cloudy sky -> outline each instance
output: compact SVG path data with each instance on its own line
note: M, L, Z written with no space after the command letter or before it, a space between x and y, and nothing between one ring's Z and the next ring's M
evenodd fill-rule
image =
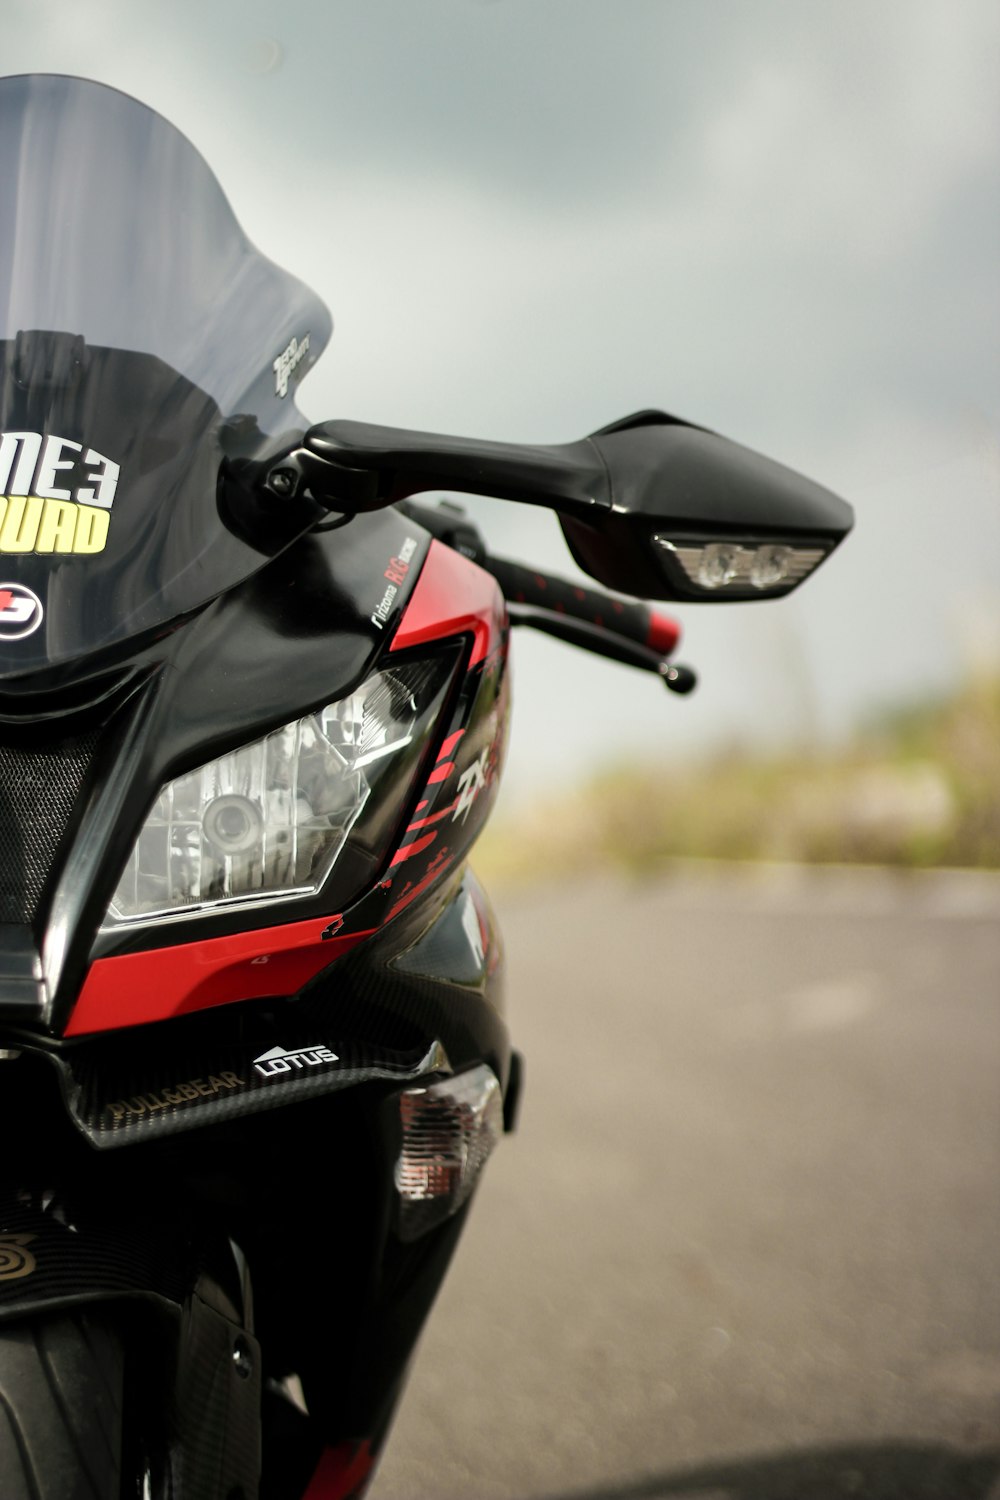
M259 248L310 283L334 311L334 342L300 395L309 418L345 417L520 441L568 441L639 407L660 406L766 452L846 496L857 508L857 531L818 577L782 604L684 609L685 659L703 673L699 693L682 703L649 679L525 634L516 641L518 701L511 775L516 794L622 756L670 757L783 736L829 741L887 702L913 700L1000 656L1000 11L993 0L307 0L4 0L3 70L82 73L126 90L167 115L205 154ZM553 517L492 502L472 503L495 549L573 573Z

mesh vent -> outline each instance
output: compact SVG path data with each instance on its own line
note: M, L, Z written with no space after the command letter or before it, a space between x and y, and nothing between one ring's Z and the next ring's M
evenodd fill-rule
M35 917L43 889L62 842L98 740L97 730L82 736L63 737L44 746L27 749L0 745L0 923L30 923Z

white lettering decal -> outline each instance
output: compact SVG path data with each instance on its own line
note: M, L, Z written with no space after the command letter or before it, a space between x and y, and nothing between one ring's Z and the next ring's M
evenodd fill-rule
M85 455L85 463L99 466L99 472L92 476L97 482L97 489L83 488L78 491L76 498L83 503L90 503L110 510L115 497L120 473L120 466L90 448Z
M268 1077L309 1067L314 1067L339 1061L338 1055L325 1046L317 1045L288 1051L276 1046L254 1060L254 1067L261 1076Z
M464 823L480 792L486 785L485 773L489 750L484 750L480 757L461 773L458 783L458 794L452 819L453 823L461 816Z
M23 496L29 493L42 441L41 435L29 432L9 432L0 435L0 494ZM17 466L12 480L10 474L17 454Z
M310 337L307 333L301 341L293 337L287 347L272 363L276 381L276 395L283 400L287 395L290 377L309 350Z
M65 459L60 456L64 448L74 450L78 455L82 450L82 444L56 437L49 437L46 441L43 458L34 485L34 493L45 498L57 500L68 500L72 498L70 490L55 487L55 476L57 471L72 469L76 462L73 458Z
M394 584L388 584L381 601L371 615L371 622L382 630L391 611L394 601L398 592L398 586Z

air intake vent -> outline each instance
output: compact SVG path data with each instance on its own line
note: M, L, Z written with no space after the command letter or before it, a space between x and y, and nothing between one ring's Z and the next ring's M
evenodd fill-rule
M97 730L85 734L61 737L28 749L0 744L0 923L31 923L36 915L41 895L70 823L79 793L99 739Z

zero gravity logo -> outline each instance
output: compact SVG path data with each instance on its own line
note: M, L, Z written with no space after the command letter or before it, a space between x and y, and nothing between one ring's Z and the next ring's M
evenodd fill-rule
M65 554L88 555L104 551L120 472L120 465L78 442L52 435L21 431L0 433L0 554Z
M288 345L271 364L275 375L275 390L278 397L284 400L288 391L290 378L309 350L310 337L307 333L301 341L293 336Z

